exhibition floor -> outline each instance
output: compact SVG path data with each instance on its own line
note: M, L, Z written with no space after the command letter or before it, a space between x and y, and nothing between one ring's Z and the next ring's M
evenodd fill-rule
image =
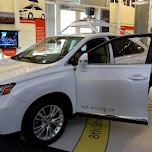
M151 145L152 137L152 89L149 98L149 124L148 126L144 125L133 124L121 122L111 121L92 118L86 119L88 118L80 118L78 117L73 119L69 121L68 126L63 134L60 139L51 145L47 147L40 147L32 145L29 145L26 141L18 139L0 137L0 152L58 152L62 151L79 152L105 152L103 151L110 152L151 152L152 150L152 143Z

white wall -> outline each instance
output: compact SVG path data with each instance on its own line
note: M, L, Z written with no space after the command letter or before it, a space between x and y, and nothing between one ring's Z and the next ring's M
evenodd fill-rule
M20 30L19 23L20 23L19 18L19 13L18 9L19 11L18 7L19 8L18 4L19 4L18 0L0 0L0 12L5 12L14 13L15 21L15 23L13 24L0 24L0 29L3 30Z
M120 13L121 11L120 16L120 21L121 25L134 25L135 9L135 8L121 4ZM111 3L110 6L110 23L115 24L117 23L117 16L118 4L116 3Z
M14 0L0 0L0 12L9 12L14 13Z
M124 26L122 25L129 26L134 26L135 10L135 8L130 6L127 6L123 4L121 4L120 11L120 26ZM118 3L110 3L110 24L112 24L116 26L117 24L117 20L119 19L117 19ZM117 31L112 29L110 31L115 33ZM131 33L133 32L131 31L130 31Z

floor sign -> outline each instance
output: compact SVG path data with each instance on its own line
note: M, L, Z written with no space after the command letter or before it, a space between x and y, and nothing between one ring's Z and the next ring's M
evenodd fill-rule
M152 137L152 92L149 97L149 103L148 107L149 113L149 123L147 127L147 125L143 125L128 123L112 121L105 120L97 118L88 118L77 117L71 120L69 120L68 125L65 131L61 137L54 143L49 146L55 148L71 152L125 152L152 152L152 143L151 145Z

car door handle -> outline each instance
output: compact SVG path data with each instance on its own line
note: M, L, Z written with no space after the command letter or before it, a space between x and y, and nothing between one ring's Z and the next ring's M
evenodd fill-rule
M136 74L128 76L128 79L131 80L145 80L149 77L144 77L144 76L139 74Z

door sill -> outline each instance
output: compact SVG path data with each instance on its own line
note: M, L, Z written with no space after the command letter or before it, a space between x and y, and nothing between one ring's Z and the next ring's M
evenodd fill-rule
M148 121L145 119L138 119L130 117L117 116L111 115L100 114L96 113L97 114L89 113L81 112L83 113L77 113L78 116L83 117L87 117L100 118L108 120L118 121L123 122L132 123L139 124L148 125Z

